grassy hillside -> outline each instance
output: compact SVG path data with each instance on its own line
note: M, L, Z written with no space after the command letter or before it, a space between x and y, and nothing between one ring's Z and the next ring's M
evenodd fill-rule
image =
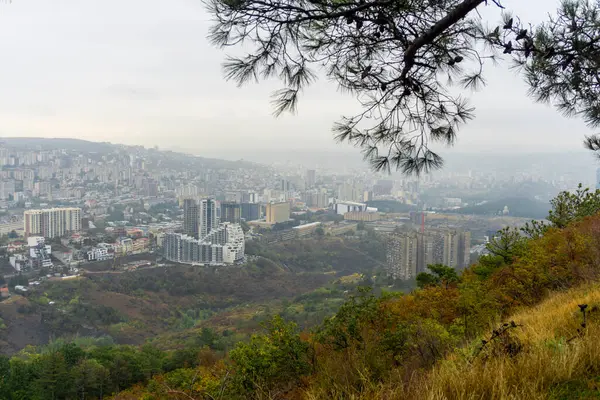
M471 346L450 355L421 382L410 394L411 399L474 399L478 398L495 399L600 399L600 347L597 342L600 335L600 287L596 284L583 286L563 293L555 293L539 305L521 310L509 318L519 326L490 341L490 345L481 350L481 344L474 342ZM583 316L578 305L587 305L586 328L582 328ZM492 337L492 331L483 337Z

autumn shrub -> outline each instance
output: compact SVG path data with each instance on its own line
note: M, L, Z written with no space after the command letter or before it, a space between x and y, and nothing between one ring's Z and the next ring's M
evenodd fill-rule
M296 324L292 323L287 323L280 317L275 317L265 324L266 333L252 336L248 343L239 343L229 354L233 368L232 383L228 387L229 398L260 399L270 399L294 387L302 377L311 371L309 348L308 343L301 340Z

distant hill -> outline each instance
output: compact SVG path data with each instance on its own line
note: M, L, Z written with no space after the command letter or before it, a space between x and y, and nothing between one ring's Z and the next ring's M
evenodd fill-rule
M12 148L23 149L40 149L44 150L67 149L71 151L86 153L96 153L101 154L114 152L117 148L122 148L124 145L105 142L94 142L85 140L69 138L46 138L12 137L4 138L0 137L0 143L3 143ZM201 166L208 166L212 168L251 168L260 167L261 165L253 162L240 160L234 161L210 158L189 154L189 152L177 152L169 150L160 150L156 152L152 149L145 148L149 154L158 154L169 158L174 162L168 165L172 167L180 167L184 168L188 166L186 163L191 162ZM139 149L139 146L124 146L132 149L135 147Z
M377 210L381 212L392 213L404 213L418 209L416 206L409 205L393 200L374 200L372 201L368 201L367 204L369 207L373 207L379 209Z
M0 142L3 142L10 147L30 149L35 148L40 148L45 150L62 149L64 148L76 151L91 152L106 152L114 150L115 145L107 142L93 142L79 139L65 138L41 138L19 137L7 137L3 138L0 138Z
M509 212L508 216L538 219L542 219L546 218L551 204L523 197L512 197L488 202L484 204L464 207L453 212L462 214L485 215L496 215L501 212L505 206L508 207Z

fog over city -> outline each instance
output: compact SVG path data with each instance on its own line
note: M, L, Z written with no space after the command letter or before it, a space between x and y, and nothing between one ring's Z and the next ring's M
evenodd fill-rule
M0 78L0 136L63 137L160 147L216 157L249 157L253 151L266 153L290 150L352 152L346 147L340 147L333 139L330 126L343 115L350 115L358 109L358 103L350 95L340 94L334 84L322 78L302 95L297 115L272 116L271 93L280 87L280 82L270 81L237 88L235 84L224 80L221 64L226 54L240 49L222 51L211 46L206 38L211 19L200 0L146 1L139 0L73 1L20 0L0 5L0 51L3 55ZM556 152L566 150L579 151L584 135L592 133L580 120L565 118L548 106L533 103L526 95L526 87L516 72L502 66L489 69L485 75L489 85L471 96L471 104L476 106L476 118L460 131L455 149L441 149L442 155L485 152L506 153ZM559 1L539 0L522 1L506 0L504 6L518 14L523 21L538 22L557 7ZM483 17L492 24L500 20L500 10L494 6L483 7Z

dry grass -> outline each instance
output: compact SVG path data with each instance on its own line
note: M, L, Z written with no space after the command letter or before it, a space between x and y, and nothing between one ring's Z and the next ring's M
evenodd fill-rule
M509 330L510 336L522 345L522 350L516 355L503 354L500 345L494 341L486 346L486 350L477 355L481 343L479 339L472 346L457 350L427 374L415 370L414 378L408 388L403 386L406 376L398 369L398 376L391 375L386 383L375 384L366 380L361 391L356 393L349 393L342 388L314 385L307 390L305 398L309 400L341 399L354 400L388 399L443 400L463 399L468 400L498 400L513 399L517 400L560 399L596 399L600 397L600 286L587 286L561 293L556 293L536 307L526 309L513 315L511 319L521 326ZM588 304L588 311L596 305L596 310L589 314L587 327L582 335L577 334L583 319L578 304ZM339 362L338 368L344 369L352 366Z
M523 346L521 352L514 357L504 354L474 356L472 351L457 352L443 362L416 386L409 398L433 400L450 399L505 399L600 398L600 392L595 385L600 375L600 310L600 286L585 286L568 292L555 294L536 307L527 309L514 315L512 320L523 326L510 331ZM588 310L597 307L589 316L588 323L583 335L579 336L577 332L583 319L578 304L589 304Z

